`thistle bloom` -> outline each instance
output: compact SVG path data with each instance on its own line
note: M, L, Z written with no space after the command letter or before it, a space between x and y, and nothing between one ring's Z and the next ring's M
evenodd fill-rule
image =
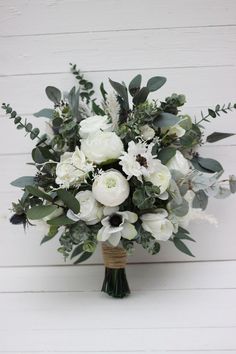
M98 232L97 239L104 242L107 241L113 246L116 247L119 243L122 237L126 239L131 240L135 238L137 234L136 227L132 224L137 221L138 217L135 213L128 211L118 212L119 208L113 208L106 207L104 210L104 215L106 216L101 222L103 226Z

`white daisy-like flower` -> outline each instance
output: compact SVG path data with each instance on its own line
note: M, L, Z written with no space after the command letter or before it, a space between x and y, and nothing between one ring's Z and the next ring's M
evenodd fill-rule
M128 152L123 152L120 158L120 164L124 172L127 176L128 181L132 176L136 176L138 180L142 182L142 176L149 176L156 171L154 155L152 155L152 149L154 145L153 143L148 144L145 142L140 141L136 144L132 140L128 145Z
M133 224L137 221L138 217L135 213L128 211L124 211L122 212L118 210L120 209L116 207L110 208L112 207L105 207L103 211L105 218L103 218L101 222L103 226L98 232L97 239L103 242L108 241L112 246L116 247L119 243L122 237L126 239L130 240L134 239L137 234L137 230Z

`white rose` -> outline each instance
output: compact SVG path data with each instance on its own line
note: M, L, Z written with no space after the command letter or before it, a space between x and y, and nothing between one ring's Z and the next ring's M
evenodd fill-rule
M94 169L91 163L88 163L84 154L77 146L75 152L66 152L61 156L60 161L57 165L56 170L56 183L64 188L68 188L72 185L76 184L80 184L86 177L88 173Z
M103 116L96 115L85 119L80 122L80 128L79 133L81 137L82 138L86 138L91 134L93 134L99 131L109 131L111 128L111 123L110 125L108 116L105 115Z
M154 128L153 130L150 126L147 125L145 125L141 127L140 132L141 130L141 135L144 140L150 140L154 138L155 134Z
M150 232L154 238L158 240L159 241L166 241L170 238L173 233L174 229L173 225L167 218L168 214L166 210L164 209L157 209L156 213L150 213L144 214L140 217L142 221L142 226L144 230Z
M102 206L96 201L94 197L92 192L88 190L84 191L80 191L78 194L77 192L76 198L79 202L80 204L80 211L77 215L71 210L67 211L67 216L71 219L75 221L81 220L85 222L88 225L93 225L97 223L101 220L103 214L102 210L103 210Z
M100 164L109 160L113 160L119 158L123 150L123 144L120 138L113 132L97 132L97 133L90 135L85 139L81 139L81 149L89 161L93 162L97 164Z
M130 189L129 184L125 177L118 171L114 170L108 170L95 178L92 188L93 195L97 201L106 206L112 207L117 206L124 202L127 198L129 194Z
M153 164L155 167L156 171L147 176L143 177L146 181L150 181L153 185L158 186L160 189L160 194L164 193L168 187L170 182L171 176L169 169L158 160L154 160L153 163Z
M174 156L167 162L166 166L171 170L176 170L180 172L184 175L188 174L188 173L190 170L190 166L188 161L183 155L180 151L177 150L175 156Z

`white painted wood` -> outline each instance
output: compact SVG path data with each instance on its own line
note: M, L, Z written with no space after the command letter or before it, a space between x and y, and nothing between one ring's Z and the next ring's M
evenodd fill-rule
M228 25L235 24L235 18L234 14L235 4L234 0L208 0L207 2L202 0L182 0L178 1L178 6L173 6L172 0L150 0L138 3L134 0L102 0L98 1L84 0L70 0L62 1L40 0L34 1L20 0L0 1L0 10L2 14L0 25L1 35L8 36L12 36L68 32L101 31L148 28L162 28L203 26ZM36 16L44 21L35 21Z
M159 291L166 290L175 290L179 289L184 290L223 289L236 288L236 261L218 261L216 262L167 263L151 264L129 264L126 268L127 277L132 291L139 291L146 289ZM104 265L81 265L75 266L25 267L12 267L0 268L0 293L25 292L83 292L100 291L104 273Z
M53 35L48 36L22 37L17 38L13 37L0 38L0 46L5 49L1 53L0 70L0 75L65 72L65 62L77 62L82 67L90 71L105 70L138 69L157 67L161 68L172 67L219 66L230 66L235 65L236 51L236 32L234 27L223 27L187 28L133 31L110 32L106 33L99 32L95 33L63 34L59 36Z

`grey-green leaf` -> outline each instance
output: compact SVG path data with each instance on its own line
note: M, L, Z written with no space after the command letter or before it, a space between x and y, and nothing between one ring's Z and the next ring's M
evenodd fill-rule
M34 196L44 199L51 202L54 199L51 196L39 189L36 186L28 185L25 187L28 192Z
M35 113L34 114L35 117L41 117L52 118L54 110L53 109L49 109L45 108L46 109L43 109Z
M207 158L198 157L198 159L197 159L200 166L210 171L214 172L218 172L223 171L223 168L221 164L217 161L213 159Z
M134 96L133 101L134 105L138 105L144 103L146 100L148 96L149 92L148 88L146 87L144 87Z
M155 91L162 87L165 83L167 79L164 77L155 76L157 77L153 77L149 79L147 83L147 87L151 93L152 92Z
M18 178L10 183L11 185L16 187L23 188L27 185L34 185L35 183L34 177L32 176L24 176L19 178Z
M189 205L187 201L183 198L181 204L177 204L173 199L169 204L171 210L176 216L181 217L185 216L188 213L189 209Z
M159 151L158 155L158 159L160 159L162 163L163 164L165 165L174 155L175 157L176 151L176 149L171 147L166 147Z
M61 91L55 87L51 86L47 86L45 90L46 94L49 99L50 100L55 104L60 104L61 99L62 95L61 96Z
M48 224L51 225L61 226L66 225L70 225L75 223L76 222L70 219L65 215L60 215L62 216L59 216L53 219L47 221Z
M93 253L89 252L85 252L73 263L76 264L81 263L88 259L89 258L90 258Z
M199 209L205 210L207 206L208 202L208 197L204 191L202 190L200 190L195 193L195 194L192 205L193 208L201 208Z
M61 189L57 191L58 198L59 197L64 203L64 204L76 214L78 214L80 210L80 205L78 200L74 197L72 193L64 189Z
M28 219L35 220L41 219L49 215L54 212L57 208L57 206L53 205L40 205L38 206L34 206L28 210L26 214Z
M132 96L134 96L137 92L138 91L139 91L141 86L142 76L139 74L135 76L131 81L129 85L129 91Z
M177 249L189 256L194 257L194 256L186 245L178 238L174 238L173 241Z
M127 89L124 85L114 81L110 79L109 80L109 81L111 85L118 94L119 96L123 98L124 101L127 109L128 109L129 105L128 98L128 94Z
M172 126L178 123L180 119L176 116L170 113L164 112L162 112L154 119L153 124L154 128L164 128Z
M207 137L206 141L210 143L213 143L226 138L232 136L236 134L234 133L225 133L219 132L215 132L213 133L208 136Z
M231 175L230 177L229 175L229 184L231 193L236 193L236 177L235 175Z

